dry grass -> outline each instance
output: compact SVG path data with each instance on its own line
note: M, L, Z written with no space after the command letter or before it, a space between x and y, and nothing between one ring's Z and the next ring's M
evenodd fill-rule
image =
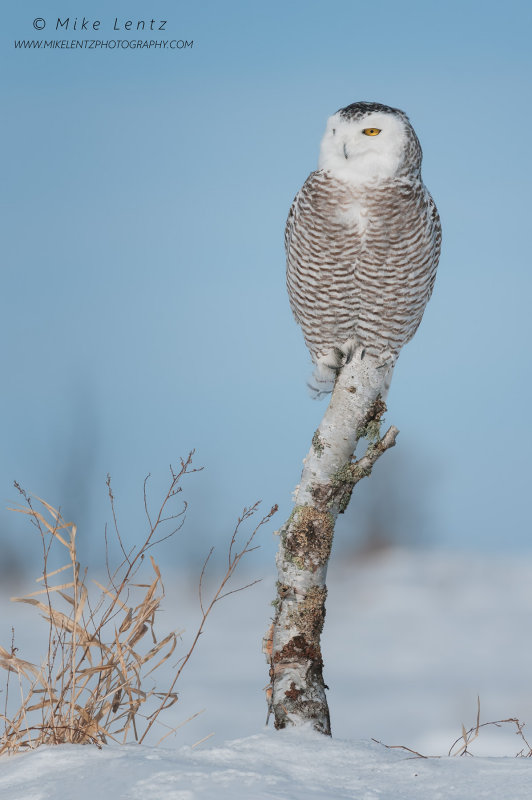
M159 719L160 715L177 702L176 683L194 651L207 619L214 605L233 590L228 589L228 584L242 558L253 549L252 542L258 530L275 512L275 507L258 524L239 549L237 539L242 524L255 514L258 504L243 511L230 540L227 570L210 600L206 603L202 590L203 577L212 549L203 567L199 583L202 618L189 650L177 663L170 684L162 691L156 688L156 672L175 652L179 633L175 629L159 640L153 626L165 592L160 571L151 554L148 567L147 552L156 544L174 534L183 525L186 503L177 514L169 511L169 504L181 490L179 483L184 475L194 472L191 453L178 472L171 471L170 486L157 514L152 516L149 511L145 483L144 496L148 533L142 547L126 552L119 533L110 481L108 487L116 533L124 559L115 570L108 568L107 585L87 580L87 570L81 570L76 551L76 525L64 521L59 511L38 497L38 508L21 488L26 505L13 509L28 516L39 532L43 550L43 573L38 579L43 587L28 595L11 599L36 607L48 624L47 651L42 664L35 665L19 657L12 638L10 650L0 647L0 667L7 671L4 706L0 719L4 726L0 741L0 754L11 753L45 744L73 743L101 745L109 741L143 741L155 723L163 725L169 734L174 732ZM49 572L48 565L52 549L62 551L64 565ZM15 713L11 712L15 690L20 697ZM140 583L140 568L150 573ZM150 675L150 689L145 683Z
M482 723L480 721L480 698L477 696L477 711L476 724L467 731L463 723L461 735L453 742L447 754L449 757L464 756L474 756L469 747L479 736L481 729L488 727L495 727L500 728L504 725L509 725L516 728L514 732L519 738L524 745L519 752L516 753L516 758L523 757L528 758L532 757L532 747L526 738L524 733L525 723L520 722L518 718L510 718ZM399 749L411 754L409 758L433 759L443 757L438 755L432 756L425 755L404 745L389 745L373 738L372 741L383 746L387 749Z
M470 746L479 736L480 730L485 727L492 726L499 728L505 725L515 726L515 733L520 739L524 746L516 755L516 757L532 757L532 747L525 737L524 732L525 724L520 722L518 718L510 718L482 723L480 721L480 698L477 696L477 713L476 724L467 731L462 723L462 735L456 739L449 750L448 756L460 756L471 755Z

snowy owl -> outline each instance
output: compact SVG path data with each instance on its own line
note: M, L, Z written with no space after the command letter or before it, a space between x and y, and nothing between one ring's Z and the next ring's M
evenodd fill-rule
M437 209L421 178L422 150L414 129L403 111L374 102L358 102L341 109L329 118L322 141L317 171L311 173L294 200L286 223L287 283L291 308L302 330L316 368L309 386L316 396L331 391L337 372L350 358L357 347L386 364L390 374L401 349L416 333L432 291L440 252L441 230Z

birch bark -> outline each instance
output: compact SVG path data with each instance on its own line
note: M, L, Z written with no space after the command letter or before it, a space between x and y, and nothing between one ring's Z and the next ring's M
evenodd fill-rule
M331 727L323 677L323 664L320 641L325 615L326 575L337 515L347 508L353 488L359 480L370 474L374 463L385 450L394 445L398 430L392 426L380 439L380 421L386 407L381 397L385 396L387 368L360 348L338 375L328 408L312 440L312 445L304 463L301 481L295 492L295 504L291 515L279 532L280 539L277 557L278 578L274 620L264 640L264 650L270 666L270 685L267 691L269 714L273 712L276 728L310 723L317 731L330 735ZM368 447L363 457L357 461L352 461L358 441L363 436L369 441Z

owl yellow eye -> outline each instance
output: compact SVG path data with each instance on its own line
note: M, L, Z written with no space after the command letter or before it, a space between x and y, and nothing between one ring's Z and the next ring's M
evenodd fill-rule
M378 135L381 131L381 129L375 128L365 128L367 129L363 129L362 133L368 136L374 136Z

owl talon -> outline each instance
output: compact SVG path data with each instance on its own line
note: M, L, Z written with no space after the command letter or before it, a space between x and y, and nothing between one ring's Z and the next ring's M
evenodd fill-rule
M338 347L334 347L331 352L331 355L333 355L336 363L333 365L329 365L331 369L339 370L343 365L346 361L345 362L346 357L342 349Z
M339 347L333 348L335 353L338 353L340 357L338 365L338 370L351 362L356 352L360 349L360 345L357 339L353 337L345 342ZM365 350L364 347L360 356L361 360L364 356Z
M319 366L328 370L337 373L347 364L351 362L357 344L350 340L349 340L342 345L333 347L329 353L319 360Z
M395 356L390 350L386 350L379 355L378 361L376 369L381 370L387 370L393 368L395 364Z
M307 385L311 394L314 398L319 399L325 395L331 393L336 379L339 373L343 367L351 362L354 356L358 354L361 348L361 352L360 359L364 357L365 349L360 347L359 341L355 338L351 338L339 346L335 346L325 355L318 359L313 375Z

